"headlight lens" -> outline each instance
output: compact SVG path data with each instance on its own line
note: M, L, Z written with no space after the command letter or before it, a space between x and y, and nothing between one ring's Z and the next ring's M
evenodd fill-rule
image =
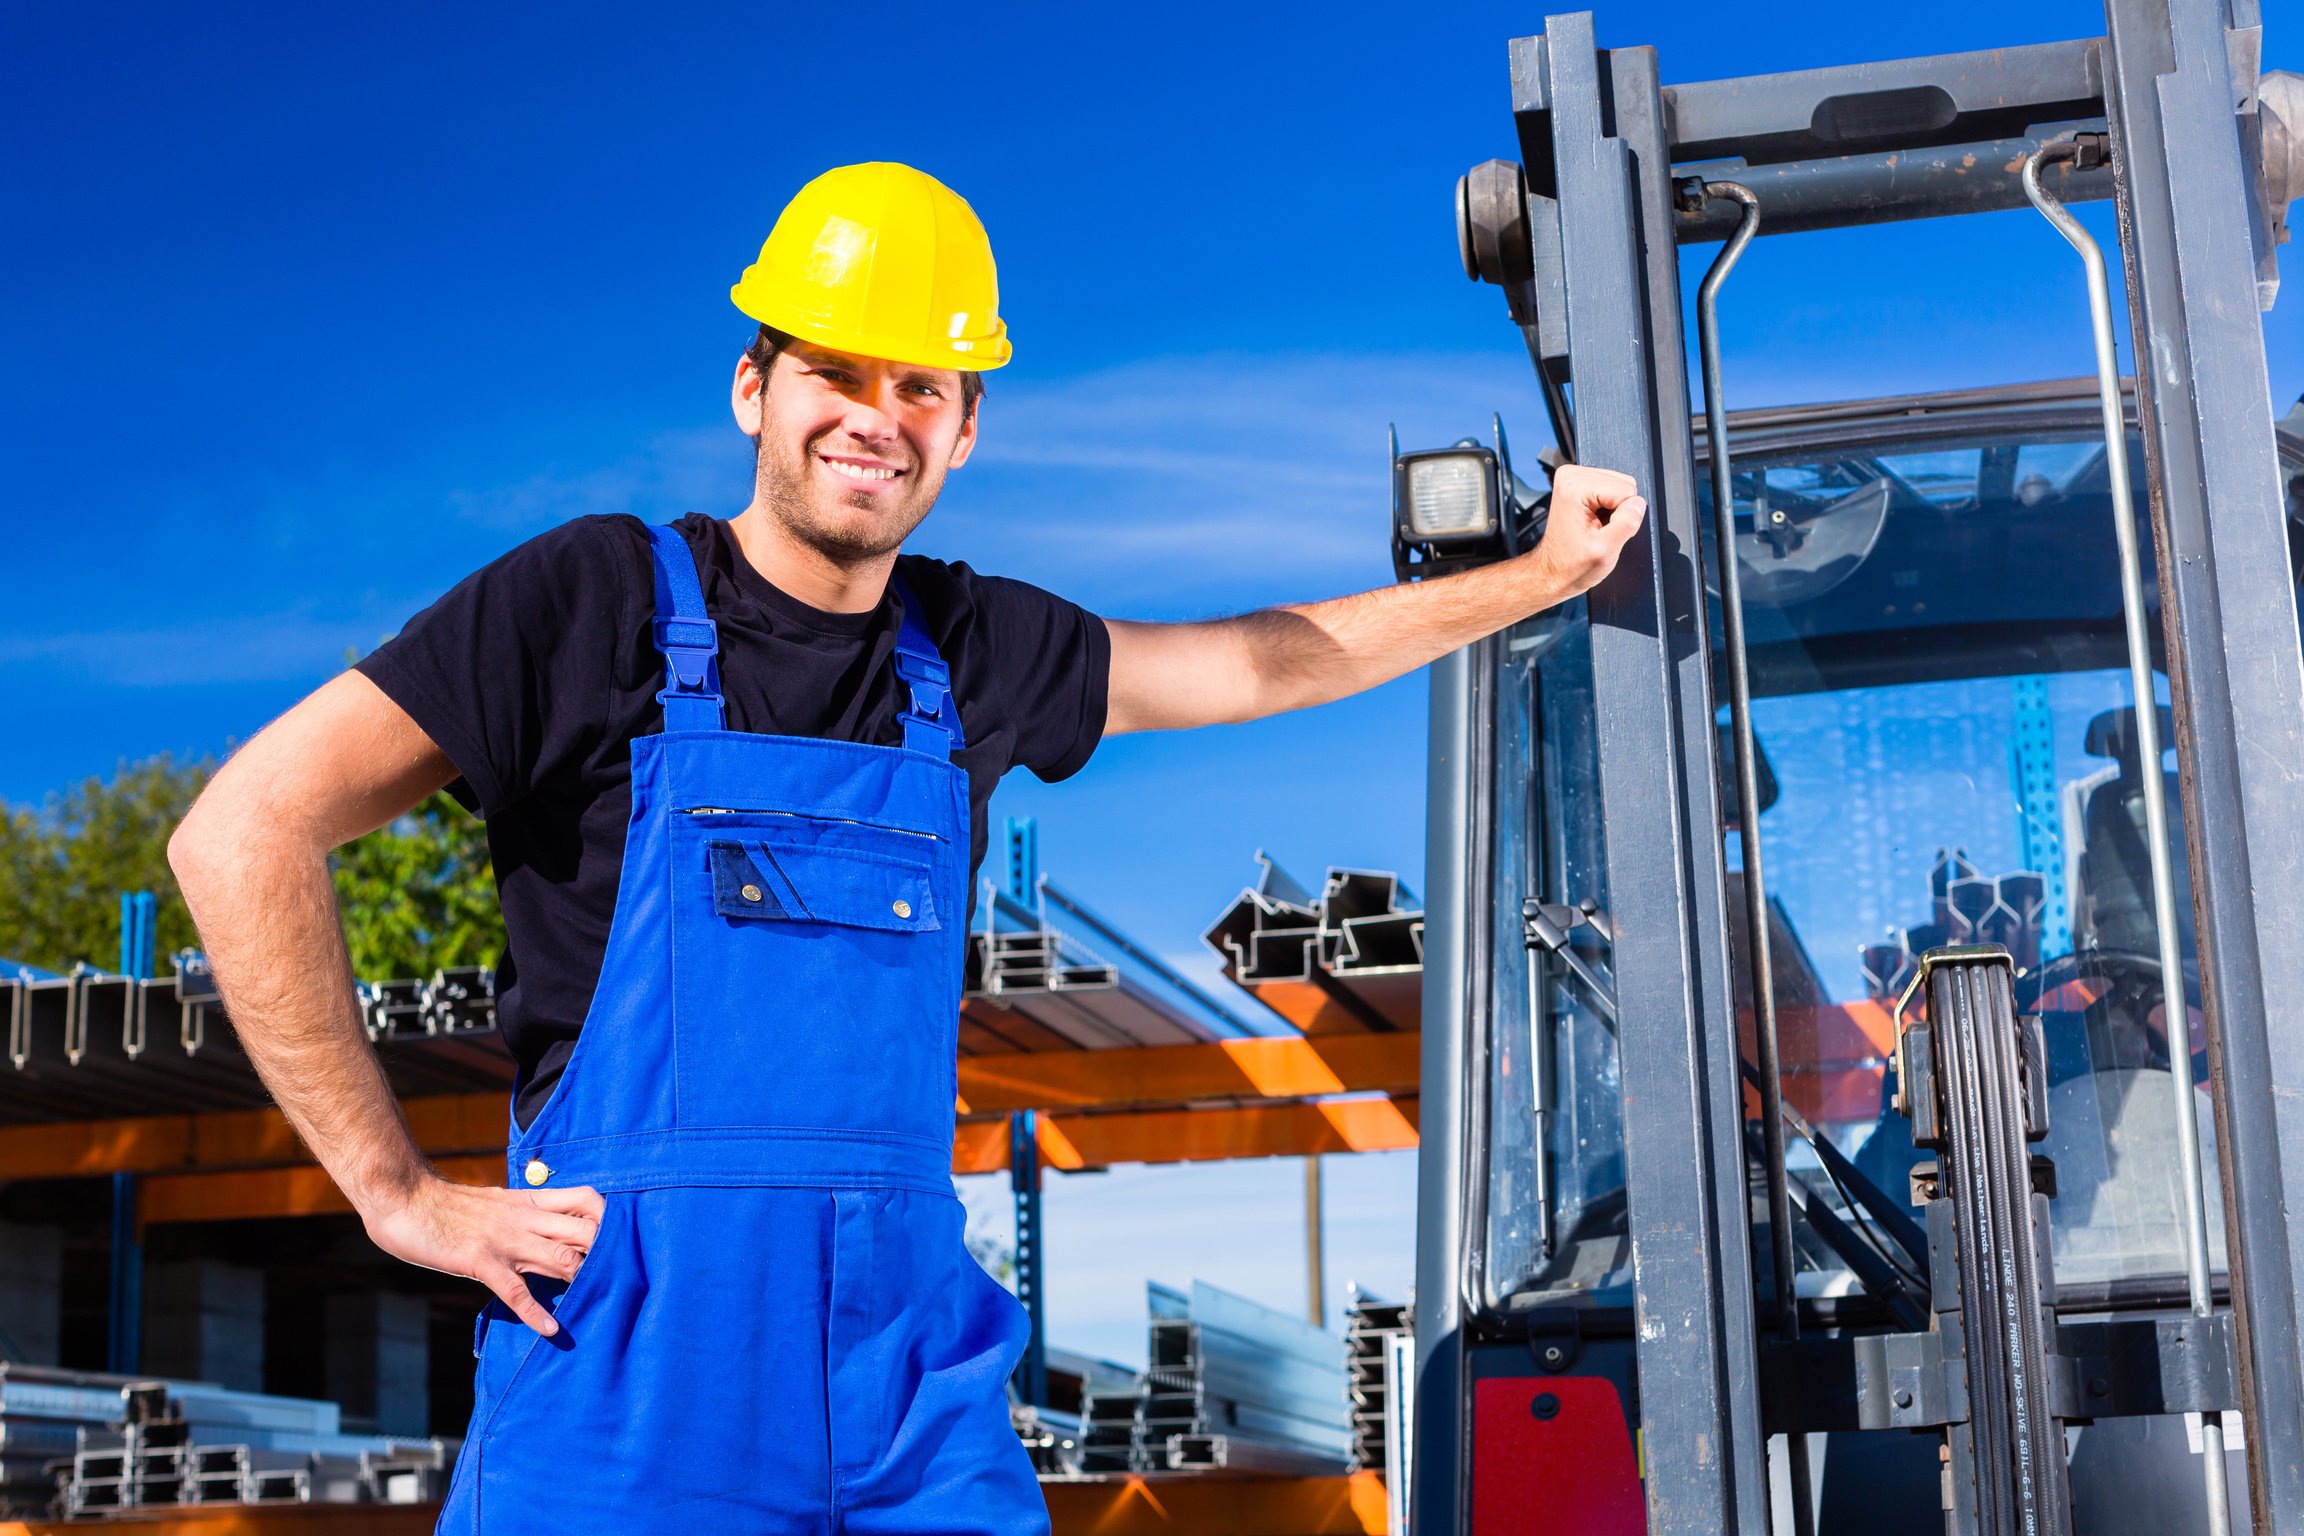
M1418 537L1447 538L1489 534L1496 527L1492 479L1483 456L1467 453L1440 455L1411 461L1407 466L1408 523Z

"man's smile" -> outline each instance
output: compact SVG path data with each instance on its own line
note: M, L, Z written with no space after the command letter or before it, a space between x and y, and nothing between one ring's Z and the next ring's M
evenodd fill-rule
M895 481L906 473L901 467L871 458L849 455L836 455L819 452L814 456L829 469L843 478L864 484Z

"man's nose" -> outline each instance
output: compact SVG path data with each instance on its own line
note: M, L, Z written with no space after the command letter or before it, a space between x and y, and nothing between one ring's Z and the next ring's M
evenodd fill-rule
M858 441L878 445L892 443L900 436L895 417L896 399L894 381L872 380L849 392L849 405L842 422L844 429Z

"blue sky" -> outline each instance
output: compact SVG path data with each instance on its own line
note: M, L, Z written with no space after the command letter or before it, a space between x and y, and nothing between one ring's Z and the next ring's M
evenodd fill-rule
M1110 615L1183 618L1387 581L1385 426L1422 445L1478 430L1500 409L1525 454L1541 440L1535 392L1498 294L1461 278L1449 209L1457 174L1512 147L1504 42L1541 27L1541 10L1476 3L1423 8L922 6L872 15L773 7L433 6L359 10L252 5L13 7L0 22L0 141L9 145L0 269L0 518L7 579L0 607L0 798L21 803L157 750L211 754L244 737L479 563L569 515L736 510L747 494L748 446L726 417L726 379L747 327L724 297L785 198L824 166L875 157L917 162L970 197L996 241L1017 361L992 378L982 444L916 547L1038 582ZM1423 683L1414 678L1324 711L1241 729L1115 742L1069 785L1011 782L997 809L1040 817L1046 867L1149 944L1183 958L1265 847L1302 874L1332 863L1421 871ZM1760 242L1724 302L1731 402L1747 404L2078 374L2091 366L2076 264L2053 232L2029 214ZM1064 1190L1052 1215L1058 1341L1128 1354L1143 1275L1210 1279L1288 1305L1302 1290L1294 1222L1294 1166L1120 1173ZM1764 0L1739 7L1625 3L1599 13L1604 44L1657 43L1667 81L2085 36L2102 25L2086 0L1838 9ZM1337 1274L1398 1292L1408 1273L1407 1159L1366 1159L1336 1174ZM2265 333L2279 398L2304 390L2304 291L2292 291ZM2304 62L2304 43L2274 27L2267 62Z

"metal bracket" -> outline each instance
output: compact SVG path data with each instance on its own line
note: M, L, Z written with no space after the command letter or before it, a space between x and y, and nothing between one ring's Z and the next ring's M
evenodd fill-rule
M1937 1331L1873 1335L1805 1336L1792 1342L1765 1341L1762 1364L1767 1428L1771 1434L1890 1429L1927 1429L1967 1423L1970 1413L1960 1319L1948 1313ZM2052 1356L2050 1413L2061 1422L2235 1410L2239 1407L2235 1345L2229 1315L2203 1320L2187 1313L2060 1324Z
M1605 1022L1614 1027L1618 1014L1614 989L1572 945L1573 930L1587 926L1606 943L1613 945L1613 932L1607 915L1588 899L1574 906L1527 898L1522 905L1523 940L1531 951L1541 950L1558 958L1586 989Z
M2240 1407L2234 1336L2229 1313L2206 1318L2189 1314L2062 1324L2057 1333L2057 1350L2064 1368L2052 1381L2052 1410L2056 1418L2070 1420L2139 1415L2234 1411Z
M1934 1428L1966 1421L1970 1412L1956 1316L1941 1331L1829 1336L1806 1334L1793 1341L1764 1341L1762 1363L1768 1433Z

